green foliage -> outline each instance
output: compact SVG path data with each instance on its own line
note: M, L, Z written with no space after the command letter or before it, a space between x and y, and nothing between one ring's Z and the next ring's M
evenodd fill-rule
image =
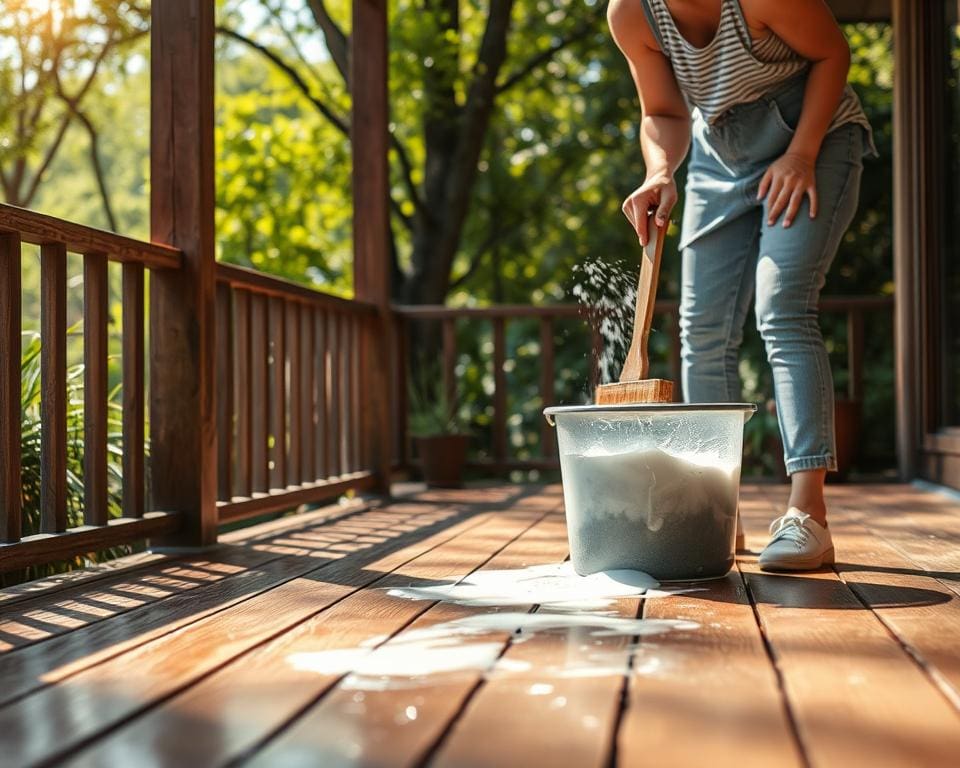
M108 192L112 180L103 168L103 147L98 148L99 129L109 125L109 115L89 104L110 102L111 83L124 76L128 67L136 68L135 57L131 56L131 44L145 39L149 17L149 5L129 1L95 0L79 3L68 0L0 0L0 184L5 202L35 207L37 194L46 179L56 178L54 164L63 148L80 145L87 154L84 171L100 178L101 184L91 184L93 198L100 203L106 223L114 225Z
M409 433L414 437L424 437L463 434L467 431L460 417L458 403L447 396L438 365L420 365L411 375L407 390L410 407L408 418Z

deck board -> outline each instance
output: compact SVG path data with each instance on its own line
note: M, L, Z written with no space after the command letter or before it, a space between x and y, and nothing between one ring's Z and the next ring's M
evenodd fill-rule
M874 611L866 610L854 590L833 570L796 575L762 574L752 556L739 562L783 681L785 694L809 762L819 766L848 766L854 764L885 766L948 765L960 754L960 715ZM887 599L910 604L914 598L906 589L887 591ZM775 498L770 501L768 517L776 514L782 506ZM845 536L838 529L837 545L843 558ZM749 536L754 516L746 524Z
M741 501L749 548L726 579L686 586L692 591L649 599L627 598L570 613L626 620L693 622L648 635L603 634L590 625L519 631L529 615L558 611L550 605L467 604L398 598L387 589L448 583L468 573L561 562L568 553L559 486L487 485L456 492L401 488L390 506L356 504L292 516L227 534L217 549L191 556L140 555L75 575L0 591L0 747L6 764L122 765L526 766L801 765L937 766L954 764L960 744L960 501L910 486L831 486L829 494L838 562L834 568L811 574L770 575L759 572L755 556L766 540L766 526L786 502L784 486L746 486ZM397 665L414 664L423 632L494 617L497 626L428 647L431 665L452 658L452 670L408 679L397 675Z
M252 766L349 765L415 765L442 736L463 705L482 680L482 669L457 669L441 674L437 682L416 685L412 690L402 685L376 691L376 684L338 684L332 692L271 743L250 762ZM517 568L532 564L562 560L568 549L555 517L530 529L482 566L481 570ZM406 642L410 633L419 632L481 613L494 612L497 608L477 608L439 602L376 650L381 654L390 653L393 647ZM512 637L508 632L490 632L471 638L469 646L486 658L496 658ZM510 611L527 612L534 605L512 606Z
M290 720L337 682L344 672L331 671L330 666L338 664L337 651L348 653L381 636L396 633L428 607L423 604L387 598L382 589L402 583L425 582L452 577L470 561L482 562L538 520L545 512L536 509L511 511L458 527L416 546L424 551L405 563L396 563L409 550L370 565L381 577L322 611L319 601L314 602L315 615L248 655L226 666L124 730L100 743L96 748L70 765L118 764L135 757L144 739L158 733L178 733L178 740L157 745L170 764L219 765L243 755ZM219 723L215 733L208 726L210 716Z

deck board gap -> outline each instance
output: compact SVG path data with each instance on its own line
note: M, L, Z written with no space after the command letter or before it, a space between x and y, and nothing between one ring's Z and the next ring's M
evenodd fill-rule
M748 580L742 570L738 561L735 567L753 613L767 658L775 676L780 694L781 703L787 725L796 744L798 752L805 768L813 768L807 748L801 735L798 719L788 696L784 675L777 658L776 651L768 636L753 593Z

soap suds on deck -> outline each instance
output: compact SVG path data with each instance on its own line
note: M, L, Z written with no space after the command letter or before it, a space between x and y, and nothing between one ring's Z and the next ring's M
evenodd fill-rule
M608 610L618 599L663 597L696 589L658 590L658 583L645 573L623 570L578 576L568 561L510 570L481 570L447 583L389 589L386 594L395 598L451 603L467 607L516 609L478 612L448 621L408 628L392 638L384 635L371 636L355 647L291 653L286 662L296 670L322 675L345 676L341 684L344 689L363 691L409 689L452 682L462 672L480 672L489 678L529 673L531 662L502 656L506 637L513 643L523 643L540 633L562 632L571 653L567 661L535 670L546 678L588 677L627 674L630 658L639 647L638 640L655 635L696 630L699 625L690 621L629 618ZM631 638L610 648L607 638ZM540 610L527 612L535 604Z
M390 596L416 600L432 600L481 607L541 605L553 610L595 610L610 606L618 598L636 597L655 598L689 590L660 590L658 582L645 573L629 570L610 570L583 577L576 574L570 561L553 564L531 566L522 569L477 571L447 584L395 588L388 591Z

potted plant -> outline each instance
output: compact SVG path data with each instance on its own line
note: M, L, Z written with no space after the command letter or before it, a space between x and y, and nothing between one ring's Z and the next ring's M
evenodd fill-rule
M454 488L462 487L469 438L459 416L457 403L448 398L444 387L438 384L441 377L425 377L421 382L414 382L409 389L411 410L409 416L409 432L414 438L425 482L431 487Z

